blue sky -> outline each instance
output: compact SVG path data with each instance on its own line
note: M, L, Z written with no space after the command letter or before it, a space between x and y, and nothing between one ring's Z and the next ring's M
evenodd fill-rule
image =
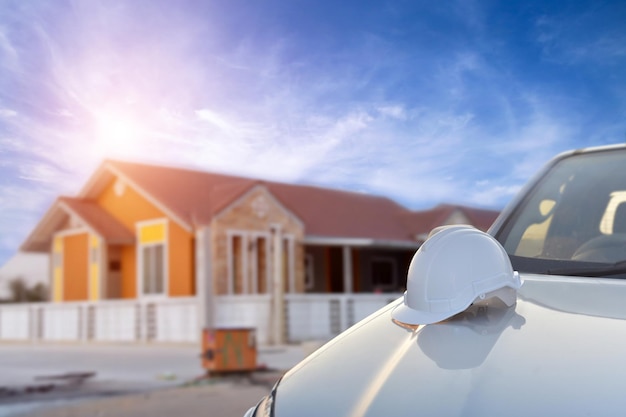
M265 1L75 0L3 0L0 4L0 265L10 257L59 194L75 195L101 161L108 157L198 168L290 182L303 182L389 196L410 208L421 209L445 202L501 209L525 181L554 154L572 148L626 141L626 2L522 1L347 1L269 0Z

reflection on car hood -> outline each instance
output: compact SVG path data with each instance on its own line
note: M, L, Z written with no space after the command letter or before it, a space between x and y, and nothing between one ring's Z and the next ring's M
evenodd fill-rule
M515 307L507 308L502 304L475 306L445 322L414 328L404 328L392 322L390 311L401 299L358 324L322 348L286 374L278 389L276 400L276 417L297 415L312 416L443 416L616 415L623 415L626 405L626 358L626 281L535 276L523 276L524 282Z

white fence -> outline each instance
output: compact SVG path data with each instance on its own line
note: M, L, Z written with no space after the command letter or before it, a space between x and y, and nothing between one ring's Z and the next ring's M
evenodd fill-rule
M269 340L271 317L271 299L269 295L231 295L229 296L217 296L217 302L215 326L219 328L255 328L258 343L263 344L267 344Z
M398 298L401 294L339 294L335 295L323 294L288 294L286 298L286 329L288 341L327 340L337 335L359 321Z
M0 305L0 340L37 341L79 341L124 342L146 341L163 342L196 342L199 337L198 331L197 302L195 297L183 298L162 299L151 301L126 300L102 301L96 303L78 302L51 303L11 304Z
M200 339L200 323L198 315L198 300L194 297L147 300L117 300L94 302L7 304L0 305L0 341L62 341L85 342L155 342L198 343ZM285 299L285 334L287 342L298 342L310 340L328 340L398 297L398 294L286 294ZM256 328L258 343L268 344L272 323L270 295L217 296L215 324L221 328Z

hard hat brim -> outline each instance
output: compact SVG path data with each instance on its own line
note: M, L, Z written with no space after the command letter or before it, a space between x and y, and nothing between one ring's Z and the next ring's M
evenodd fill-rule
M436 323L444 320L467 309L471 303L457 311L449 312L433 312L417 311L409 307L403 302L391 310L392 318L401 323L412 325L423 325Z

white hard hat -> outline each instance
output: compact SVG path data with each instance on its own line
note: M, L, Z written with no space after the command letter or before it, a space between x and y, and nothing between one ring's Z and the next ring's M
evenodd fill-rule
M451 226L440 230L429 238L415 254L409 266L406 290L403 303L394 308L391 316L397 321L408 324L427 324L439 322L465 310L474 302L497 296L509 306L513 305L515 301L514 290L520 288L521 282L518 273L513 270L506 251L494 237L469 226Z

